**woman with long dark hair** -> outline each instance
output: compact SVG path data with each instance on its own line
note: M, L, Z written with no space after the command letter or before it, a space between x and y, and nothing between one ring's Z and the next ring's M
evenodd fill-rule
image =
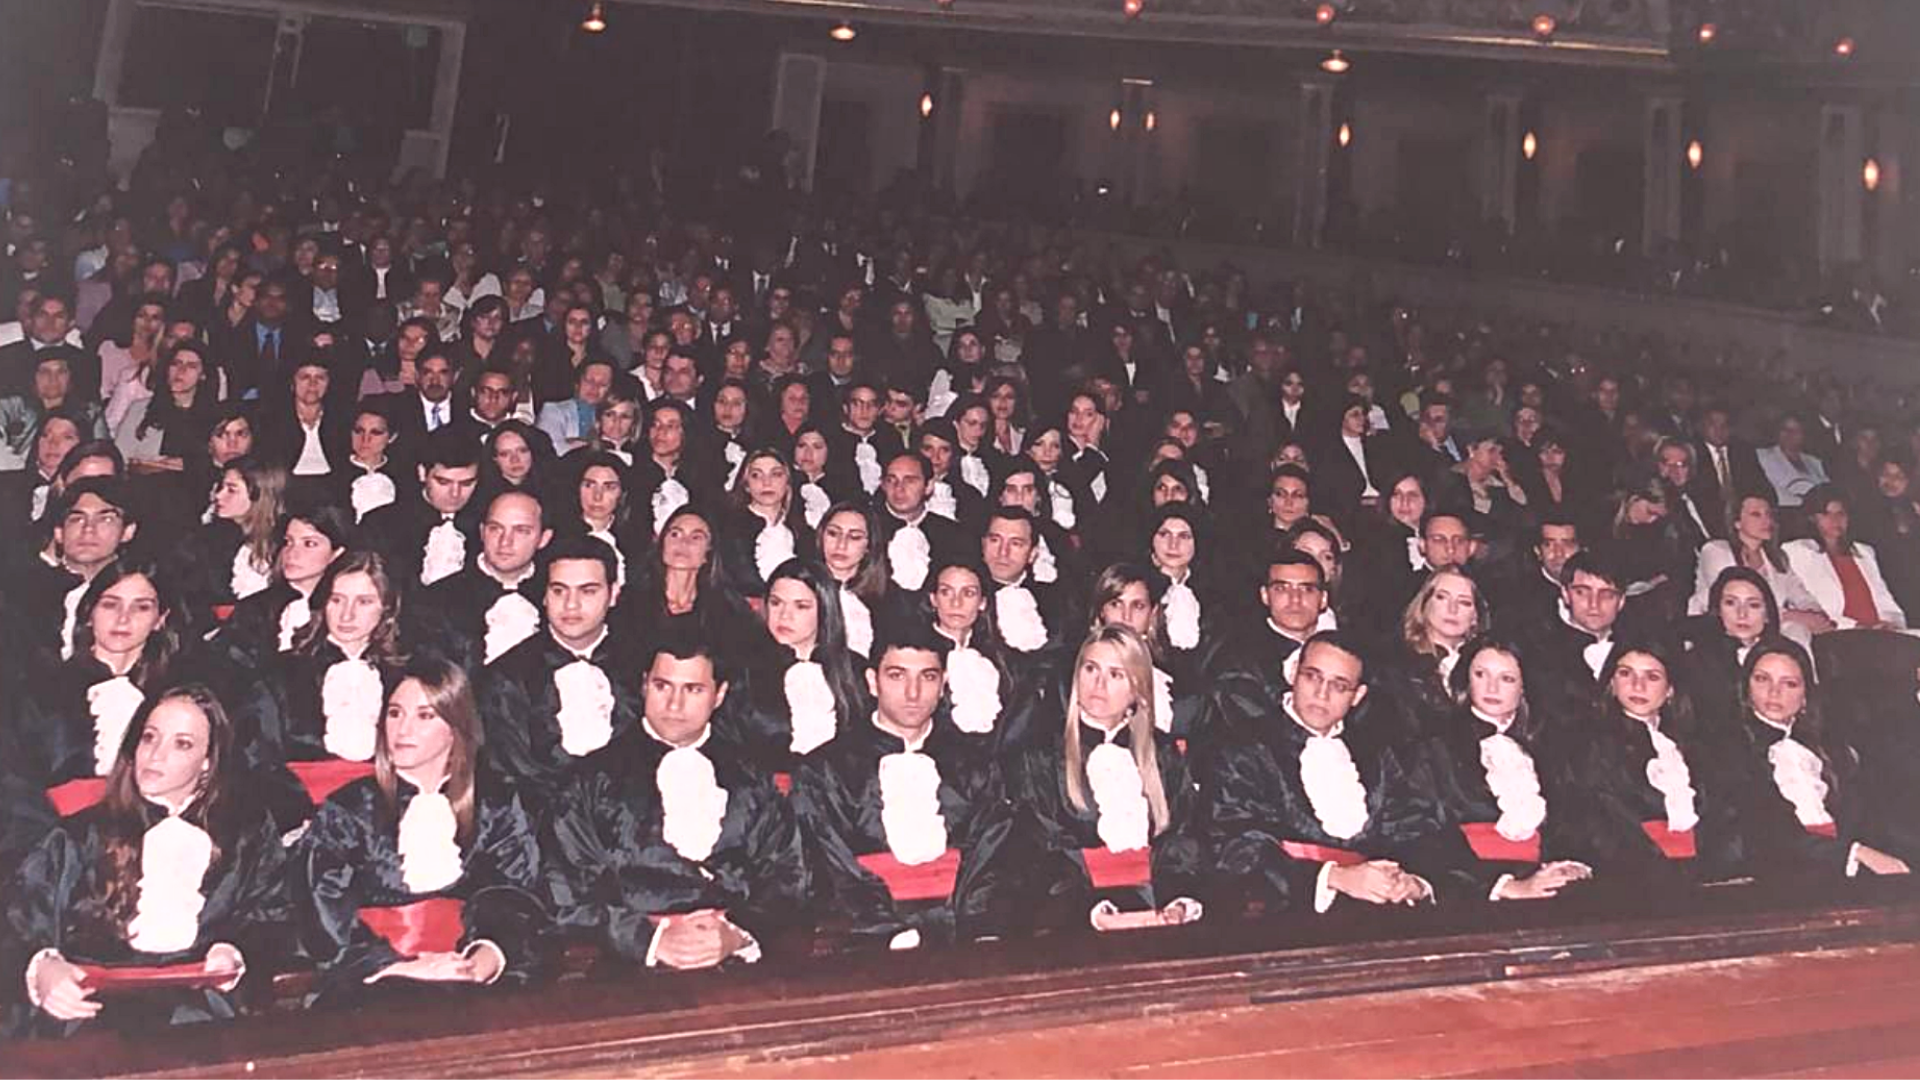
M1762 641L1780 633L1780 611L1767 581L1759 572L1743 565L1724 568L1710 590L1706 613L1693 620L1683 667L1683 681L1700 714L1714 723L1735 715L1743 669L1749 654Z
M1598 875L1650 886L1665 882L1722 880L1739 871L1740 840L1733 803L1712 784L1713 743L1696 717L1689 695L1677 685L1678 661L1676 649L1655 640L1623 640L1615 644L1601 670L1592 722L1568 753L1569 782L1589 812L1567 832L1565 855L1591 866Z
M241 671L252 671L265 657L292 650L297 633L311 622L314 613L309 601L327 570L353 546L357 538L348 510L329 503L295 505L283 518L277 533L274 577L269 587L236 603L234 610L212 641Z
M691 633L710 641L738 642L755 638L760 632L757 619L745 601L725 582L716 554L717 538L712 516L696 505L681 506L665 519L658 540L639 564L640 568L619 604L618 617L640 645Z
M748 749L778 771L832 739L844 726L859 723L868 715L867 695L859 675L865 660L849 649L838 584L818 564L795 558L779 566L768 579L763 618L766 632L759 646L750 702L742 715Z
M184 613L159 568L151 561L120 558L110 562L95 575L80 598L74 619L74 656L27 686L13 720L23 759L0 765L48 791L56 809L68 814L98 796L98 784L66 785L73 780L106 776L112 768L130 722L156 693L169 686L181 648Z
M1859 754L1823 721L1811 657L1796 643L1776 637L1756 645L1745 659L1739 695L1739 714L1725 724L1733 746L1719 761L1727 774L1721 784L1739 809L1748 872L1761 879L1822 877L1832 882L1867 871L1877 875L1908 874L1918 829L1908 822L1875 820L1861 779Z
M292 894L297 897L301 944L320 963L319 998L329 1004L365 998L369 987L387 980L489 985L509 976L524 982L531 959L531 945L549 922L536 893L540 862L534 825L517 797L495 783L483 760L483 730L471 686L458 664L426 654L406 663L379 713L371 774L333 792L317 811L292 857Z
M1483 634L1461 647L1447 683L1455 706L1428 727L1424 758L1448 823L1459 827L1479 861L1478 874L1490 900L1551 898L1571 883L1587 879L1593 871L1583 863L1561 857L1558 825L1569 808L1557 786L1549 744L1552 738L1529 705L1521 644L1512 638Z
M146 393L129 403L113 427L115 442L130 465L137 469L178 472L204 445L216 415L218 373L211 360L211 352L190 339L163 346L147 374Z
M188 685L157 695L133 716L114 748L101 801L56 826L21 863L4 892L6 932L0 935L0 969L23 981L33 1028L48 1035L69 1032L80 1022L98 1018L148 1023L233 1017L230 994L250 970L271 973L288 916L279 834L264 810L240 796L242 766L231 722L217 699L203 686ZM150 988L106 999L107 987L134 988L144 976Z

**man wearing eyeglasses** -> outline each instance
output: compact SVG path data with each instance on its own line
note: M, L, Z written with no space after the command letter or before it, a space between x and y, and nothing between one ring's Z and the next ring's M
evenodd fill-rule
M1196 746L1192 761L1207 810L1214 867L1224 894L1242 905L1257 904L1269 915L1284 910L1324 913L1356 905L1411 906L1472 893L1471 879L1462 872L1473 860L1458 832L1444 827L1440 807L1411 780L1412 764L1383 739L1358 737L1347 728L1355 710L1368 700L1365 663L1354 640L1339 631L1326 631L1307 639L1287 690L1256 719L1221 729L1215 739ZM1394 725L1370 722L1363 726L1376 735Z

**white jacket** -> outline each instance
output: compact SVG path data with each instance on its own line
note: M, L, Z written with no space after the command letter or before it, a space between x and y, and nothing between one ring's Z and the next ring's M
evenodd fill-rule
M1823 611L1842 629L1856 628L1858 623L1842 614L1845 604L1844 592L1838 573L1830 559L1815 539L1801 539L1783 545L1793 571L1819 603ZM1882 622L1892 629L1906 629L1906 616L1891 594L1878 565L1874 548L1856 541L1853 545L1854 559L1870 589L1875 607Z

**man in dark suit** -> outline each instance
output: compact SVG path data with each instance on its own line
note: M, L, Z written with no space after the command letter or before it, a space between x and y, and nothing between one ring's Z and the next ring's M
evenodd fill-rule
M42 354L56 353L66 359L73 374L75 395L86 400L97 399L99 391L100 367L97 353L84 352L68 343L67 338L73 324L71 303L62 295L48 293L41 296L26 319L25 338L0 349L0 396L26 393L32 386L34 374Z
M238 327L238 347L225 359L229 366L229 396L237 398L256 398L269 389L286 386L294 364L311 351L312 339L305 320L293 316L287 282L275 279L262 283L254 309Z
M418 359L416 386L395 396L391 409L395 436L408 446L419 446L426 436L443 428L463 424L467 415L465 396L456 390L457 372L450 357L442 346L433 343Z
M1725 406L1709 406L1702 415L1700 424L1701 440L1695 447L1696 459L1694 490L1703 515L1720 529L1715 536L1724 536L1727 510L1735 497L1749 491L1771 491L1752 446L1732 437L1730 415Z

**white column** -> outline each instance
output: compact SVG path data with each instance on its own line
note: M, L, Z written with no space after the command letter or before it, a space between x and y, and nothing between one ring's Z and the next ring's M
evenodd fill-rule
M1481 210L1483 220L1500 222L1507 233L1512 235L1516 226L1521 130L1520 110L1521 98L1517 93L1496 93L1485 98L1480 144L1481 164Z
M134 0L109 0L100 45L96 57L92 96L111 108L118 103L118 92L124 60L130 40L136 5Z
M1642 252L1650 255L1658 252L1669 243L1681 239L1682 203L1681 188L1682 170L1686 168L1683 102L1676 96L1649 97L1645 104L1643 132L1644 169L1643 180L1643 223Z
M1860 261L1862 253L1862 224L1865 193L1862 178L1866 144L1862 109L1852 105L1823 105L1820 120L1818 187L1817 252L1822 272Z
M1123 84L1122 125L1121 129L1122 157L1117 179L1122 189L1120 194L1127 205L1137 207L1148 202L1151 194L1153 135L1146 127L1148 117L1155 114L1154 85L1147 80L1126 80Z
M1333 139L1334 79L1310 78L1301 82L1298 103L1298 144L1293 239L1297 246L1317 248L1321 245L1327 213L1328 189Z
M930 119L932 129L926 134L932 139L930 184L935 189L955 194L956 171L964 103L965 73L963 69L942 66L932 81L935 110Z
M826 81L826 60L820 55L781 52L776 61L776 79L771 126L786 133L792 141L795 166L794 182L803 190L811 191L816 160L822 100Z
M456 24L440 26L440 46L435 74L434 90L430 115L430 126L439 142L436 154L435 177L445 177L458 101L466 26Z

